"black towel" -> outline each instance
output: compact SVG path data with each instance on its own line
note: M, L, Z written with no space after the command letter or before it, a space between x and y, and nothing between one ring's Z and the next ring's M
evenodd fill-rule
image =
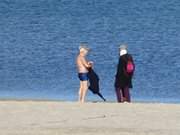
M95 94L99 95L105 102L106 100L102 95L100 92L99 84L99 80L100 80L98 76L92 68L90 68L88 74L89 82L90 86L89 84L89 90L90 90Z

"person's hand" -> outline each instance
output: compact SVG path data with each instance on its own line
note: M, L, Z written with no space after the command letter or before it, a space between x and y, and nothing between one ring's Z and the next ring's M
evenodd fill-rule
M89 61L88 64L93 65L93 62L91 61Z
M91 61L88 62L88 63L90 66L91 68L93 66L93 62Z

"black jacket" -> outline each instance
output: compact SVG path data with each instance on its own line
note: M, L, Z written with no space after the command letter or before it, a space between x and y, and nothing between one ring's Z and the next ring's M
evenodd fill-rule
M115 87L118 88L124 88L128 86L130 88L134 87L132 85L132 78L133 74L129 75L126 74L125 71L126 66L128 61L128 59L132 59L131 60L134 66L135 67L133 59L131 55L130 54L126 54L122 56L120 56L118 65L117 70L117 72L115 78Z
M99 89L100 91L99 86L99 77L98 76L92 68L90 68L88 74L89 82L90 84L89 89L95 94L99 93Z

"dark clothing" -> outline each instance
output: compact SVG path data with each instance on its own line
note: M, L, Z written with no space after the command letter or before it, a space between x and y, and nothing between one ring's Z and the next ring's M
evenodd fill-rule
M130 54L126 54L122 56L120 56L118 65L117 70L116 76L115 79L115 89L117 97L118 102L122 102L126 101L129 102L131 101L130 97L129 88L132 88L132 78L134 71L131 73L127 73L127 65L128 61L131 61L133 65L134 69L135 67L132 56Z
M88 73L89 83L90 84L89 89L95 94L99 92L99 78L97 74L96 74L92 68L90 68Z
M101 95L99 85L99 77L98 76L92 68L90 68L88 74L89 82L90 86L89 84L89 90L90 90L95 94L99 95L105 102L107 100Z
M81 82L82 81L88 81L88 73L79 73L78 76Z
M132 56L130 54L126 54L122 56L120 56L118 65L117 70L117 72L115 78L115 88L122 88L122 89L126 87L132 88L133 87L132 84L132 79L133 73L129 75L129 74L126 73L126 68L128 60L128 59L132 59L131 60L134 66L135 67Z
M126 87L122 89L118 88L116 88L117 101L120 102L125 102L123 101L131 102L130 96L129 89L130 88Z

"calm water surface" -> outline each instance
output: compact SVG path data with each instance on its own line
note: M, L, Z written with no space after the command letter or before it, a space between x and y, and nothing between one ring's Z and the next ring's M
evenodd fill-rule
M45 99L73 101L77 99L77 95L79 82L76 71L75 60L80 42L88 42L89 46L92 50L88 58L95 62L95 69L99 74L101 81L101 90L104 96L110 101L115 101L114 85L114 77L118 60L118 50L119 44L124 43L129 44L129 51L134 57L136 65L136 71L134 79L134 87L132 91L133 101L180 103L180 10L180 0L138 0L134 1L124 0L1 0L0 3L0 99ZM87 98L92 101L97 101L100 99L89 92Z

